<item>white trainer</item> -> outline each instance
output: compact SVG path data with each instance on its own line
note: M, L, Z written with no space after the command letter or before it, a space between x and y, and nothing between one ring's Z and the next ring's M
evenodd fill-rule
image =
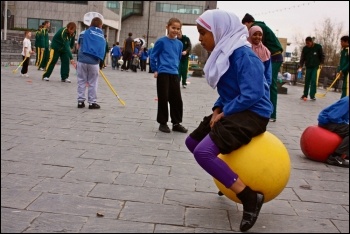
M68 79L62 80L60 80L62 81L60 82L71 83L71 80L67 78Z
M48 77L44 77L43 80L48 81L49 81L49 78Z

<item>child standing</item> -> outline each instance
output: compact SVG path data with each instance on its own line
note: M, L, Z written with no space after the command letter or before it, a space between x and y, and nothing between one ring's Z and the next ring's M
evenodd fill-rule
M22 57L22 58L24 61L22 65L21 74L21 76L29 77L28 73L27 75L28 69L28 67L30 59L30 55L34 53L32 50L31 43L31 39L30 41L31 35L32 35L30 31L25 31L25 37L23 41Z
M111 50L112 66L112 68L114 71L116 67L117 69L118 71L119 69L119 65L120 67L119 61L122 55L121 52L119 45L119 42L116 42L116 43Z
M78 85L77 89L78 95L78 108L84 108L85 106L84 100L86 100L85 95L86 85L88 82L88 97L89 109L100 109L100 105L97 104L97 96L98 76L100 68L100 62L104 60L105 55L106 41L103 36L102 25L103 25L102 18L96 17L91 20L90 27L79 35L78 43L79 55L79 60L77 64L77 81Z
M263 30L258 26L252 26L249 30L249 36L248 40L252 45L252 49L261 60L263 62L265 69L265 77L269 85L271 85L272 81L272 71L271 58L271 54L269 50L262 44ZM271 120L274 122L277 120L273 119Z
M218 158L218 154L227 154L250 142L252 138L265 132L273 107L269 97L269 86L264 76L264 65L250 47L250 43L247 41L248 33L247 28L241 24L239 19L235 14L217 9L205 11L196 21L200 44L211 53L204 67L204 71L208 84L218 92L219 96L212 108L213 113L205 117L198 127L186 138L186 146L193 153L196 160L201 167L213 177L235 193L243 205L243 215L240 226L240 231L247 231L255 224L264 201L264 194L253 190L243 182L235 172L222 160Z
M170 133L171 132L167 124L169 116L168 102L170 106L170 113L171 121L173 125L172 130L179 132L186 133L188 130L180 124L182 122L183 112L183 102L182 100L179 82L178 71L180 61L182 54L183 45L177 38L178 33L181 29L182 24L180 20L176 18L171 18L168 22L166 27L167 31L167 36L161 37L156 41L150 57L150 62L151 68L154 73L154 78L157 78L157 86L158 104L157 121L160 125L159 130L166 133Z
M144 47L141 52L140 61L141 71L146 71L146 65L147 59L149 55L148 56L148 51L147 47Z

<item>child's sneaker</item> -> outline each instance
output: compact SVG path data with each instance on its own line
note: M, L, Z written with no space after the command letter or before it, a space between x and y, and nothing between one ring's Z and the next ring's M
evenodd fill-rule
M76 107L80 108L84 108L85 107L85 103L83 102L78 102L78 106Z
M349 160L347 160L344 158L340 156L337 156L331 155L327 158L326 162L327 164L341 167L345 167L349 168Z
M61 80L61 82L70 83L71 83L71 80L67 78L63 80Z
M188 129L187 129L180 124L174 124L172 128L173 131L182 132L183 133L187 133Z
M171 132L167 124L161 124L159 125L159 129L161 132L170 133Z
M99 105L96 103L92 103L90 104L89 105L89 109L100 109L100 105Z
M49 81L49 78L48 77L44 77L43 80L45 81Z

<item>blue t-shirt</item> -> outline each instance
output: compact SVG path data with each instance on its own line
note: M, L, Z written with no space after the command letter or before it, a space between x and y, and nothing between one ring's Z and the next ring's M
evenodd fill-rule
M111 53L112 57L121 57L122 55L120 49L120 47L118 46L114 46L112 49Z
M166 36L164 36L157 40L153 48L150 56L150 60L151 68L153 72L164 73L178 75L178 69L180 61L182 54L183 45L181 41L176 38L172 39Z

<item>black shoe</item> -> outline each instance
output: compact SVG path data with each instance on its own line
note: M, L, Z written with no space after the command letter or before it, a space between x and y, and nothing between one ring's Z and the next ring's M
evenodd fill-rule
M242 222L241 220L240 229L243 233L251 228L252 228L256 221L260 212L262 206L264 202L264 195L260 193L257 193L255 209L254 211L250 212L244 210L243 213Z
M170 129L167 124L160 124L159 126L159 130L162 132L169 133L171 132Z
M180 124L174 124L172 128L173 131L182 132L183 133L187 133L188 129L187 129Z
M76 107L80 108L84 108L85 107L85 103L83 102L78 102L78 106Z
M307 96L303 95L302 95L300 99L303 100L305 98L307 98Z
M100 109L100 105L97 104L97 103L93 103L89 105L89 109Z
M326 161L327 164L336 166L349 168L349 160L347 160L343 158L340 156L336 156L330 155Z

